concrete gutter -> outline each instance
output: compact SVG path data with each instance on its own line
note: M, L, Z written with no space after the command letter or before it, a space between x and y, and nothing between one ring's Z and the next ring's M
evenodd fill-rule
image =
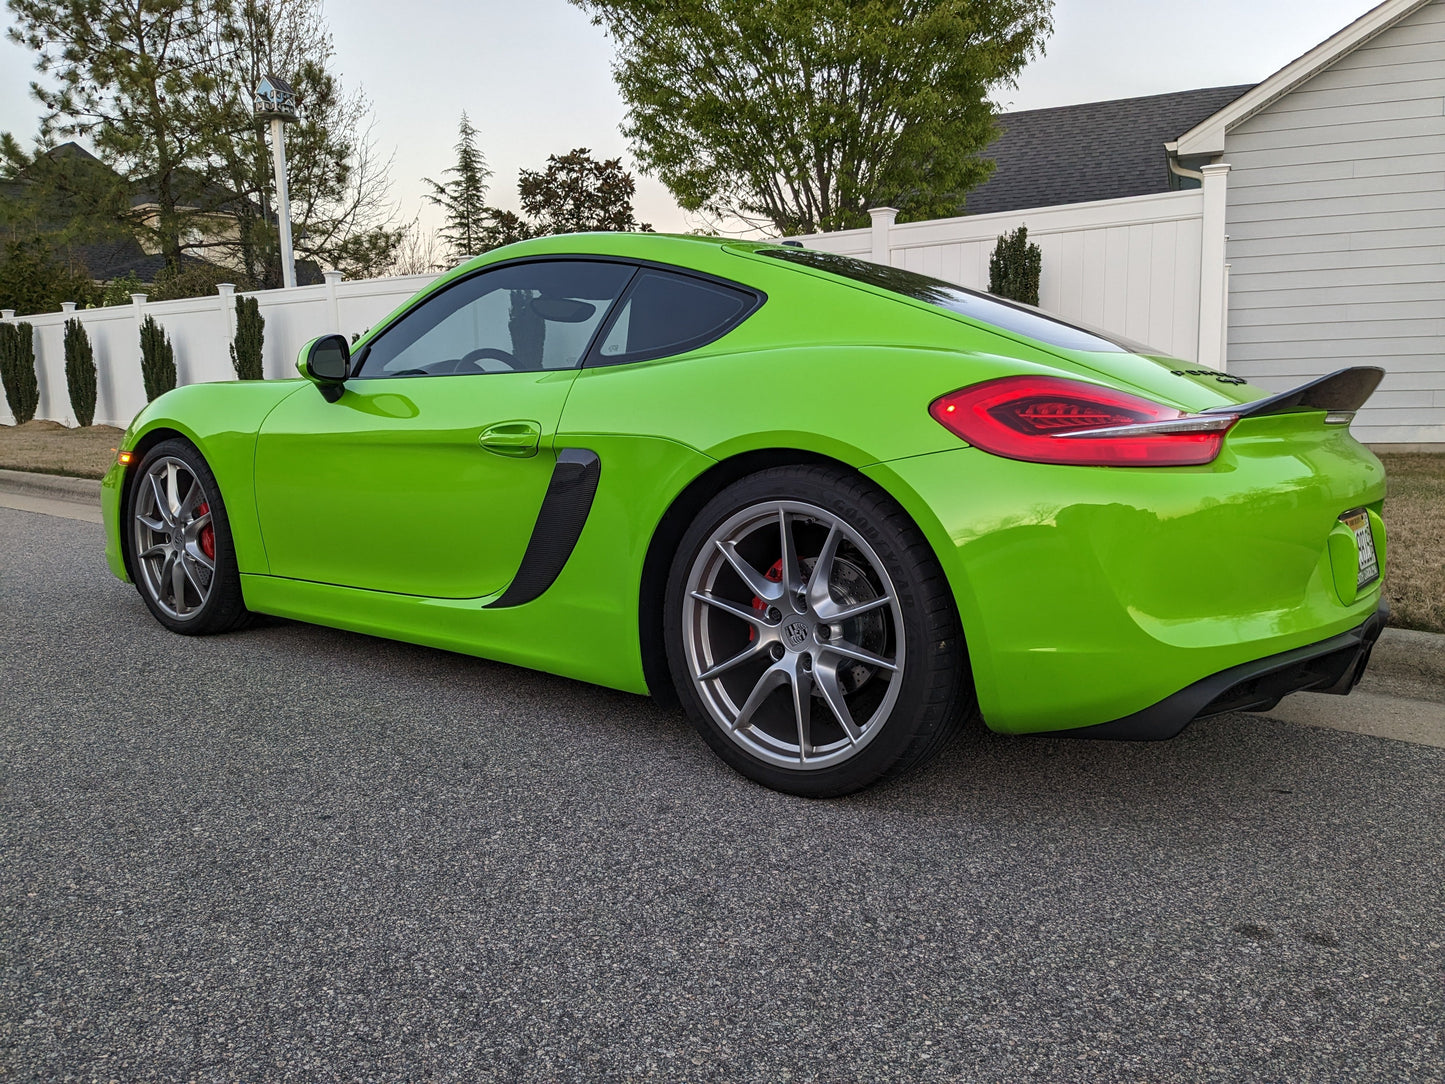
M0 491L99 505L101 484L99 480L85 479L31 472L0 469Z

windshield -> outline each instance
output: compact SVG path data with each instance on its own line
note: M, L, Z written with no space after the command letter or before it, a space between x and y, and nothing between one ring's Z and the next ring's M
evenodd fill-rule
M1049 345L1071 350L1155 355L1158 351L1113 335L1070 324L1039 309L905 270L831 253L794 247L756 248L759 254L835 275L928 303L1002 330L1019 334Z

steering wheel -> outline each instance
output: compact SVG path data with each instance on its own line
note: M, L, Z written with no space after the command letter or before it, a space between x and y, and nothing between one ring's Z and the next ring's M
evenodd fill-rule
M492 360L500 363L505 371L516 371L518 366L518 360L513 354L498 348L485 347L473 350L462 356L458 362L458 372L462 365L471 365L482 372L499 371L479 364L482 360Z

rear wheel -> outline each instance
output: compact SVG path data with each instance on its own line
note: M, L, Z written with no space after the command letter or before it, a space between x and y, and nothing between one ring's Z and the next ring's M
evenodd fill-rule
M158 443L147 452L129 489L126 525L129 532L132 577L143 600L157 620L174 632L195 635L227 631L244 625L250 616L244 605L226 509L215 477L197 449L187 441L175 438Z
M869 481L834 467L789 467L760 472L726 488L704 508L682 540L668 580L665 629L669 663L679 696L704 738L729 764L760 783L791 793L818 797L845 794L919 763L938 750L972 706L972 683L951 594L930 548L900 507Z

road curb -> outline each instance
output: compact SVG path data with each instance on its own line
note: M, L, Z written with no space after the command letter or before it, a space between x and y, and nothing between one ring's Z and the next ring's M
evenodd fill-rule
M100 502L101 481L32 472L0 469L0 491L5 491L98 506Z

